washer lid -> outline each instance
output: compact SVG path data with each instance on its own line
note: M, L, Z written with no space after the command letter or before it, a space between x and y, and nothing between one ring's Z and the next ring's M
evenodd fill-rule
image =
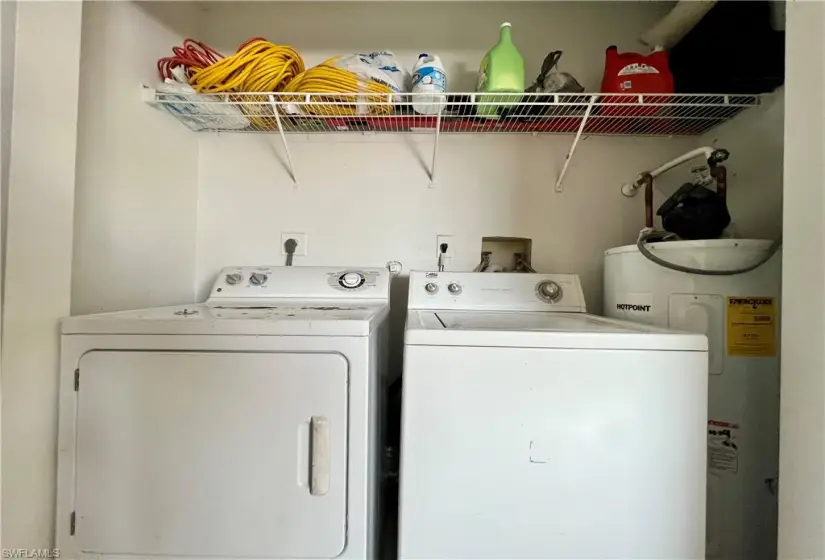
M64 318L62 322L62 334L197 334L220 335L282 335L305 336L367 336L388 314L388 307L385 301L324 300L299 300L287 299L245 304L217 305L193 304Z
M707 351L707 338L703 335L668 330L655 327L580 313L512 312L446 311L410 311L405 338L407 345L564 348L603 349Z

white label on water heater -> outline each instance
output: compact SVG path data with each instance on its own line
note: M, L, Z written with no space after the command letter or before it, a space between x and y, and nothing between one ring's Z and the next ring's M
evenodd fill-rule
M719 472L726 472L734 474L738 472L739 445L737 439L739 427L738 424L715 420L708 420L708 437L707 441L708 465L709 470Z

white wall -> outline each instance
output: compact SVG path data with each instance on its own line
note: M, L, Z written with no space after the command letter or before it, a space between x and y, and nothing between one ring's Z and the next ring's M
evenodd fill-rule
M14 87L15 53L17 18L17 0L11 0L0 3L0 240L0 277L2 277L5 263L5 243L7 227L8 185L11 149L12 106ZM0 278L0 298L3 292L2 278Z
M154 81L154 61L181 41L183 34L168 29L163 21L191 26L199 12L182 4L144 6L128 3L25 2L18 5L14 68L14 115L11 138L2 366L3 404L2 534L4 547L45 548L53 545L59 320L68 313L150 305L193 298L195 245L197 140L169 118L141 102L140 84ZM81 29L83 57L81 70Z
M157 81L156 60L171 55L172 46L181 44L185 36L197 36L198 6L183 2L90 2L85 6L83 21L80 105L79 114L74 270L72 286L72 314L77 314L145 307L189 301L193 298L197 204L197 137L164 113L141 102L141 84L154 85Z
M77 119L78 73L82 3L78 2L20 2L17 11L14 90L9 182L7 246L2 353L3 414L2 431L2 529L4 546L14 548L50 547L53 541L57 406L58 318L69 313L72 257L72 232ZM44 70L44 60L48 60L48 70Z
M792 2L787 5L786 84L786 141L784 185L783 307L779 509L779 559L825 559L825 403L825 260L825 4L818 2Z
M216 272L224 265L247 263L281 263L280 232L296 231L308 233L308 257L296 257L295 265L309 264L382 266L389 260L401 260L406 270L436 267L436 235L451 233L456 256L450 267L467 271L478 264L482 236L528 236L533 239L533 264L540 270L582 273L588 300L596 310L601 306L601 253L608 247L631 242L643 223L642 198L624 199L618 187L641 171L682 150L680 141L592 138L582 143L561 195L552 189L570 139L519 137L498 138L448 137L441 138L437 187L429 190L427 174L404 139L345 138L339 143L297 139L291 143L292 156L301 179L296 190L272 148L275 138L245 135L206 136L201 140L198 262L199 296L205 296ZM424 151L431 140L416 141L416 147Z
M740 237L774 239L780 235L782 230L782 203L785 96L783 87L770 96L766 97L762 106L746 111L730 122L705 134L702 138L702 144L728 149L732 154L726 164L728 171L728 204L736 234Z
M9 169L11 149L12 111L14 88L14 66L17 19L17 1L13 0L0 4L0 337L2 333L2 302L4 287L8 197L9 177ZM2 524L2 508L0 508L0 547L3 541ZM2 444L0 440L0 481L2 481ZM0 406L0 435L2 432L2 406ZM0 370L0 400L2 397L2 374ZM0 484L0 503L2 503L2 484Z

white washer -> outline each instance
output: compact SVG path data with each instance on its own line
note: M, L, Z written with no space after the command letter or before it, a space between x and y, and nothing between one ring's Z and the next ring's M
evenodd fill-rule
M388 325L389 272L384 269L338 269L315 267L238 267L223 269L206 303L67 318L62 325L57 545L66 558L210 558L214 559L377 558L381 442L378 421L383 403Z
M706 337L588 315L577 275L411 272L405 346L400 483L399 557L403 559L560 558L623 559L657 558L704 559L708 353Z

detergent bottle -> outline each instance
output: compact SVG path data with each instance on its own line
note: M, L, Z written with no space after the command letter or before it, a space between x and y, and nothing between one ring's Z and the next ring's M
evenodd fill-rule
M476 111L480 116L495 117L501 109L520 101L525 88L525 78L524 61L522 56L512 41L512 31L510 23L505 22L501 25L499 42L487 53L483 59L479 70L477 91L483 93L500 93L512 95L477 96Z
M439 109L446 101L446 73L439 56L421 53L415 65L412 79L413 107L416 112L423 115L434 115L438 113Z

